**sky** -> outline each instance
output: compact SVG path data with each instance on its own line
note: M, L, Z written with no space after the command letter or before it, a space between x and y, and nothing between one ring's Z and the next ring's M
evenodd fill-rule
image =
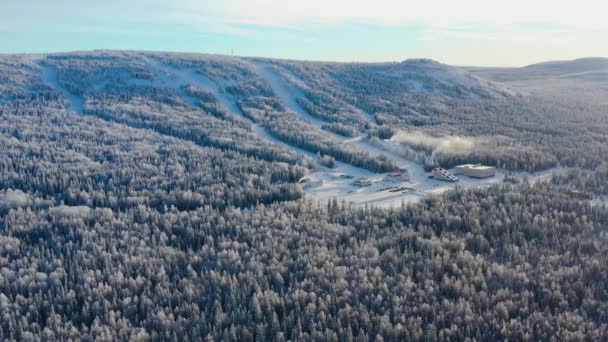
M549 60L564 60L585 57L608 57L608 2L603 0L500 0L300 0L69 0L0 0L0 53L36 53L102 49L118 49L197 52L312 60L351 61L399 61L410 58L429 58L453 65L499 66L521 66Z

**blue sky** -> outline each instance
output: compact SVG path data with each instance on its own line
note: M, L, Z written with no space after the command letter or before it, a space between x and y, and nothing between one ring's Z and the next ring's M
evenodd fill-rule
M302 59L348 61L391 61L422 57L435 59L446 63L464 65L519 66L541 61L567 59L591 56L608 56L608 22L605 18L608 8L603 1L579 0L575 2L514 0L510 1L474 0L447 1L439 0L414 1L410 0L313 0L301 1L279 0L225 0L221 1L195 0L77 0L0 0L0 52L9 53L32 52L51 52L98 49L130 49L184 51Z

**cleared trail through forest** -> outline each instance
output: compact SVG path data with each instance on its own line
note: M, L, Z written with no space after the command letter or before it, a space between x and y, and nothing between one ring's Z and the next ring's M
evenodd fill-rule
M291 84L275 71L267 63L255 61L249 61L259 75L267 81L278 98L288 109L297 113L305 120L332 137L344 143L350 144L373 155L378 155L383 154L396 162L399 167L408 169L413 180L419 181L426 180L426 173L421 165L406 159L396 154L373 145L362 136L354 138L348 138L323 129L322 125L326 122L314 117L303 108L297 101L297 97L305 97L304 93Z
M305 120L317 128L322 130L322 125L326 122L311 115L297 102L297 98L305 96L303 92L298 89L294 86L290 84L269 65L263 62L248 60L247 62L253 67L257 74L265 80L270 86L277 97L287 109L297 113ZM332 132L323 131L338 140L343 141L347 139Z
M216 82L192 69L181 69L163 62L155 58L145 56L144 59L157 73L164 85L178 92L192 107L196 107L196 100L183 91L182 86L189 84L202 88L212 93L224 108L233 113L238 115L243 118L251 125L251 129L257 136L266 141L286 147L296 153L310 158L316 160L316 154L283 141L275 137L264 127L256 123L244 114L238 105L235 97L225 91L225 89ZM336 161L336 169L332 171L339 171L360 176L373 174L368 171L348 164L343 162ZM290 99L289 94L282 94L284 99ZM295 102L289 104L292 106L300 106ZM318 125L322 125L321 120Z
M163 87L171 89L175 91L187 102L190 107L197 108L197 99L187 94L182 87L186 85L186 83L181 70L160 61L155 58L144 56L143 59L155 72L155 76L158 77L161 82Z
M242 116L250 122L252 121L244 116L240 109L234 100L229 99L230 95L225 92L217 83L193 69L181 69L160 61L153 58L146 57L146 60L158 70L174 76L175 79L178 83L179 89L182 86L189 84L202 88L212 93L220 103L223 106L231 112Z
M330 131L326 130L322 127L326 122L313 116L298 103L297 98L305 96L303 92L285 80L283 76L279 75L271 66L266 63L257 61L247 60L248 63L253 67L257 74L265 80L270 86L276 96L287 109L296 113L304 120L311 124L316 128L337 141L343 143L351 144L369 152L374 155L378 154L378 149L372 149L362 148L364 139L363 136L352 138L345 137ZM352 168L353 172L358 175L371 173L360 168L345 164Z
M69 104L67 109L79 115L83 115L84 109L84 105L85 101L80 97L73 94L62 85L60 83L58 79L58 73L56 69L50 65L46 64L42 59L37 59L35 62L37 66L42 70L40 76L44 83L57 90L68 100Z
M281 68L281 73L277 73L274 69L270 68L267 72L269 73L268 76L273 77L279 77L285 81L287 86L291 88L292 91L291 94L297 94L298 97L305 97L304 92L300 88L310 89L306 82L296 75L290 70L286 68ZM378 122L375 116L366 111L351 104L346 104L353 109L357 111L362 115L372 124L377 125ZM322 125L325 122L321 119L318 119L312 116L309 116L313 119L320 120ZM258 62L259 67L263 67L262 63ZM290 79L285 79L285 74ZM307 112L301 105L300 107L306 112ZM282 80L278 80L279 82Z
M148 57L144 57L147 63L156 70L157 74L162 74L163 81L166 85L175 90L189 102L192 107L196 107L196 100L183 91L182 86L188 84L196 86L211 92L224 108L233 113L245 119L251 126L252 132L262 139L271 143L283 146L298 154L303 155L314 160L316 159L316 154L285 142L275 137L264 127L254 122L244 114L238 105L237 100L216 82L192 69L180 69L162 62L154 58ZM339 171L351 174L355 174L363 176L372 174L370 172L350 165L342 162L336 161L336 169L332 171Z

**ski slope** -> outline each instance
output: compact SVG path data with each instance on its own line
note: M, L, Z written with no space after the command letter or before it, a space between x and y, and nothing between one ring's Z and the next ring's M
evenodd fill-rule
M148 62L161 74L165 75L163 80L166 85L174 89L188 99L188 95L183 93L182 86L188 84L194 85L211 92L225 109L244 118L251 126L252 132L265 141L286 147L293 152L306 157L313 162L317 160L316 154L293 145L276 138L264 127L255 123L242 112L235 97L225 91L226 86L208 78L192 69L179 69L152 58L147 58ZM329 168L316 163L316 167L308 176L311 180L322 181L324 186L320 189L315 189L319 200L332 197L339 197L344 193L352 190L351 179L344 179L344 174L354 178L374 176L372 172L337 160L334 168ZM254 68L266 77L270 77L281 93L279 98L283 103L287 102L287 108L292 110L296 109L298 113L306 113L289 92L297 92L296 88L281 88L281 78L265 68L257 64ZM347 139L332 133L331 135L342 142ZM313 124L318 125L319 129L323 122L317 119ZM306 117L311 120L316 120L311 116ZM187 101L193 103L192 99Z
M247 60L255 72L268 83L279 101L289 110L298 114L301 118L341 143L351 145L372 155L382 154L391 159L400 167L408 170L411 180L406 182L384 180L387 174L378 174L338 161L333 169L319 165L307 175L311 182L303 185L307 197L322 202L334 197L356 205L370 204L381 207L396 207L402 204L418 200L430 194L439 194L454 188L457 184L461 187L469 187L488 186L501 183L504 176L502 172L497 172L496 176L488 179L476 179L461 177L459 183L448 183L428 178L429 174L420 164L407 159L392 151L375 145L364 137L347 138L323 129L324 121L311 115L298 102L298 98L306 95L270 65L264 62ZM302 155L311 160L316 160L316 154L292 145L274 137L267 129L248 118L238 106L236 98L225 91L226 86L199 73L194 69L186 69L178 68L151 57L144 57L145 61L153 68L162 87L173 89L193 108L197 108L197 100L184 92L183 85L193 85L209 91L225 109L244 118L251 126L252 132L265 141L286 147L295 153ZM358 187L353 184L353 179L364 177L372 180L374 185L367 187ZM546 179L550 172L530 177L531 181ZM403 190L395 192L395 187Z
M280 140L270 134L267 129L260 125L255 123L243 113L234 97L225 91L225 87L199 73L193 69L180 69L167 64L153 58L145 57L146 62L153 67L156 72L160 76L164 86L168 87L176 91L188 101L192 107L196 107L196 100L188 95L182 90L182 86L189 84L196 86L211 92L224 108L231 112L244 118L251 126L251 130L260 138L271 143L283 146L298 154L302 155L312 160L316 160L315 154ZM314 178L324 179L326 173L345 173L358 175L358 177L370 176L372 173L366 170L341 162L336 161L336 168L331 169L318 165L318 169L311 176Z
M248 61L255 71L260 76L269 84L277 98L281 101L284 106L288 109L299 114L303 119L319 129L320 129L325 122L311 115L297 102L297 98L301 98L305 96L303 92L288 82L274 70L272 66L266 63L257 61ZM324 131L337 140L344 141L346 138L331 132Z
M374 144L363 136L348 138L323 129L325 121L311 115L297 101L306 95L295 84L300 81L294 76L282 74L271 65L262 61L245 60L263 80L268 83L279 101L289 110L297 114L304 120L340 143L347 144L373 155L383 155L394 161L400 167L408 170L410 178L408 182L385 180L386 174L378 174L338 161L333 169L318 164L308 175L312 182L303 185L307 197L321 202L334 197L358 205L371 204L382 207L395 207L405 203L416 201L430 194L438 194L453 188L457 185L461 187L471 187L488 186L501 183L504 176L503 172L497 172L496 176L488 179L476 179L461 177L459 183L448 183L431 179L420 164L407 159L385 146ZM143 55L143 60L150 67L154 74L153 86L173 90L181 97L189 107L195 109L199 108L199 100L187 94L183 86L192 85L209 91L227 111L240 116L251 125L252 132L265 141L282 146L312 161L316 161L316 154L285 142L275 137L264 127L255 123L243 113L237 103L237 99L225 90L227 85L220 80L212 79L198 72L193 68L180 68L166 63L157 58ZM84 99L71 93L59 82L57 72L52 66L37 60L37 64L40 68L42 81L60 92L67 100L69 111L83 115L85 103ZM549 179L553 170L542 172L528 176L531 182ZM363 177L373 180L373 185L366 187L356 187L352 180ZM371 121L372 116L365 113Z
M188 101L194 101L194 106L196 106L196 100L191 97L184 92L181 87L188 84L197 86L212 93L224 108L233 113L244 116L233 97L225 91L225 87L221 87L218 83L199 73L193 69L180 69L153 58L145 57L148 63L151 65L162 74L169 75L168 83L172 88L176 88Z
M197 86L211 92L224 108L231 112L244 118L251 126L252 132L262 139L268 142L286 147L293 152L304 156L312 160L316 160L316 154L310 152L278 139L271 134L267 129L260 125L255 123L243 113L238 105L235 97L225 91L226 86L204 76L193 69L179 69L167 64L152 58L146 58L152 66L162 74L166 74L164 81L187 99L189 96L183 93L182 86L188 84ZM346 174L355 175L358 177L364 177L372 175L370 171L341 162L336 161L336 167L331 169L317 164L317 170L310 174L312 179L330 180L332 174ZM283 94L283 99L287 100L294 99L287 94ZM290 106L299 106L297 103L293 102Z
M69 91L59 82L57 70L51 66L42 62L40 59L35 61L38 66L41 70L40 76L44 83L57 90L68 100L68 110L77 114L82 115L84 111L85 100L78 96L73 94Z
M407 159L387 149L376 146L362 136L354 138L347 138L323 129L322 126L325 122L311 115L298 103L297 99L306 95L265 62L249 60L256 73L268 83L277 97L286 108L300 115L302 119L310 123L316 128L345 144L350 144L373 155L378 155L382 154L396 162L399 167L407 169L411 180L407 182L384 181L385 174L375 174L345 165L342 163L333 171L324 170L311 174L311 178L324 181L321 185L305 188L308 197L319 201L325 201L330 198L335 197L357 205L371 204L381 207L396 207L404 203L415 201L431 194L438 194L453 189L457 186L465 188L470 187L483 187L501 183L505 174L499 170L494 177L483 179L477 179L466 177L460 177L459 183L450 183L429 178L430 173L426 172L422 165ZM361 188L352 184L354 178L366 177L374 181L372 186ZM551 169L541 173L530 175L530 181L538 181L546 179L556 170ZM390 192L396 188L407 188L399 192Z

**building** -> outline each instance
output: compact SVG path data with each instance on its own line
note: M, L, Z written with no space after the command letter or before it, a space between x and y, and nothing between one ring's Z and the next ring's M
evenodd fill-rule
M461 174L469 177L476 178L487 178L495 176L496 172L496 168L492 166L486 166L479 164L467 164L463 165L460 165L455 168L456 174Z
M357 178L353 183L354 185L362 187L367 187L372 185L374 183L369 178L365 178L361 177L363 178Z
M434 168L432 171L433 178L439 180L452 182L456 182L459 180L455 175L448 171L442 168Z
M385 179L391 181L398 181L405 182L410 180L409 174L408 170L403 168L399 168L397 171L391 172L386 175Z

